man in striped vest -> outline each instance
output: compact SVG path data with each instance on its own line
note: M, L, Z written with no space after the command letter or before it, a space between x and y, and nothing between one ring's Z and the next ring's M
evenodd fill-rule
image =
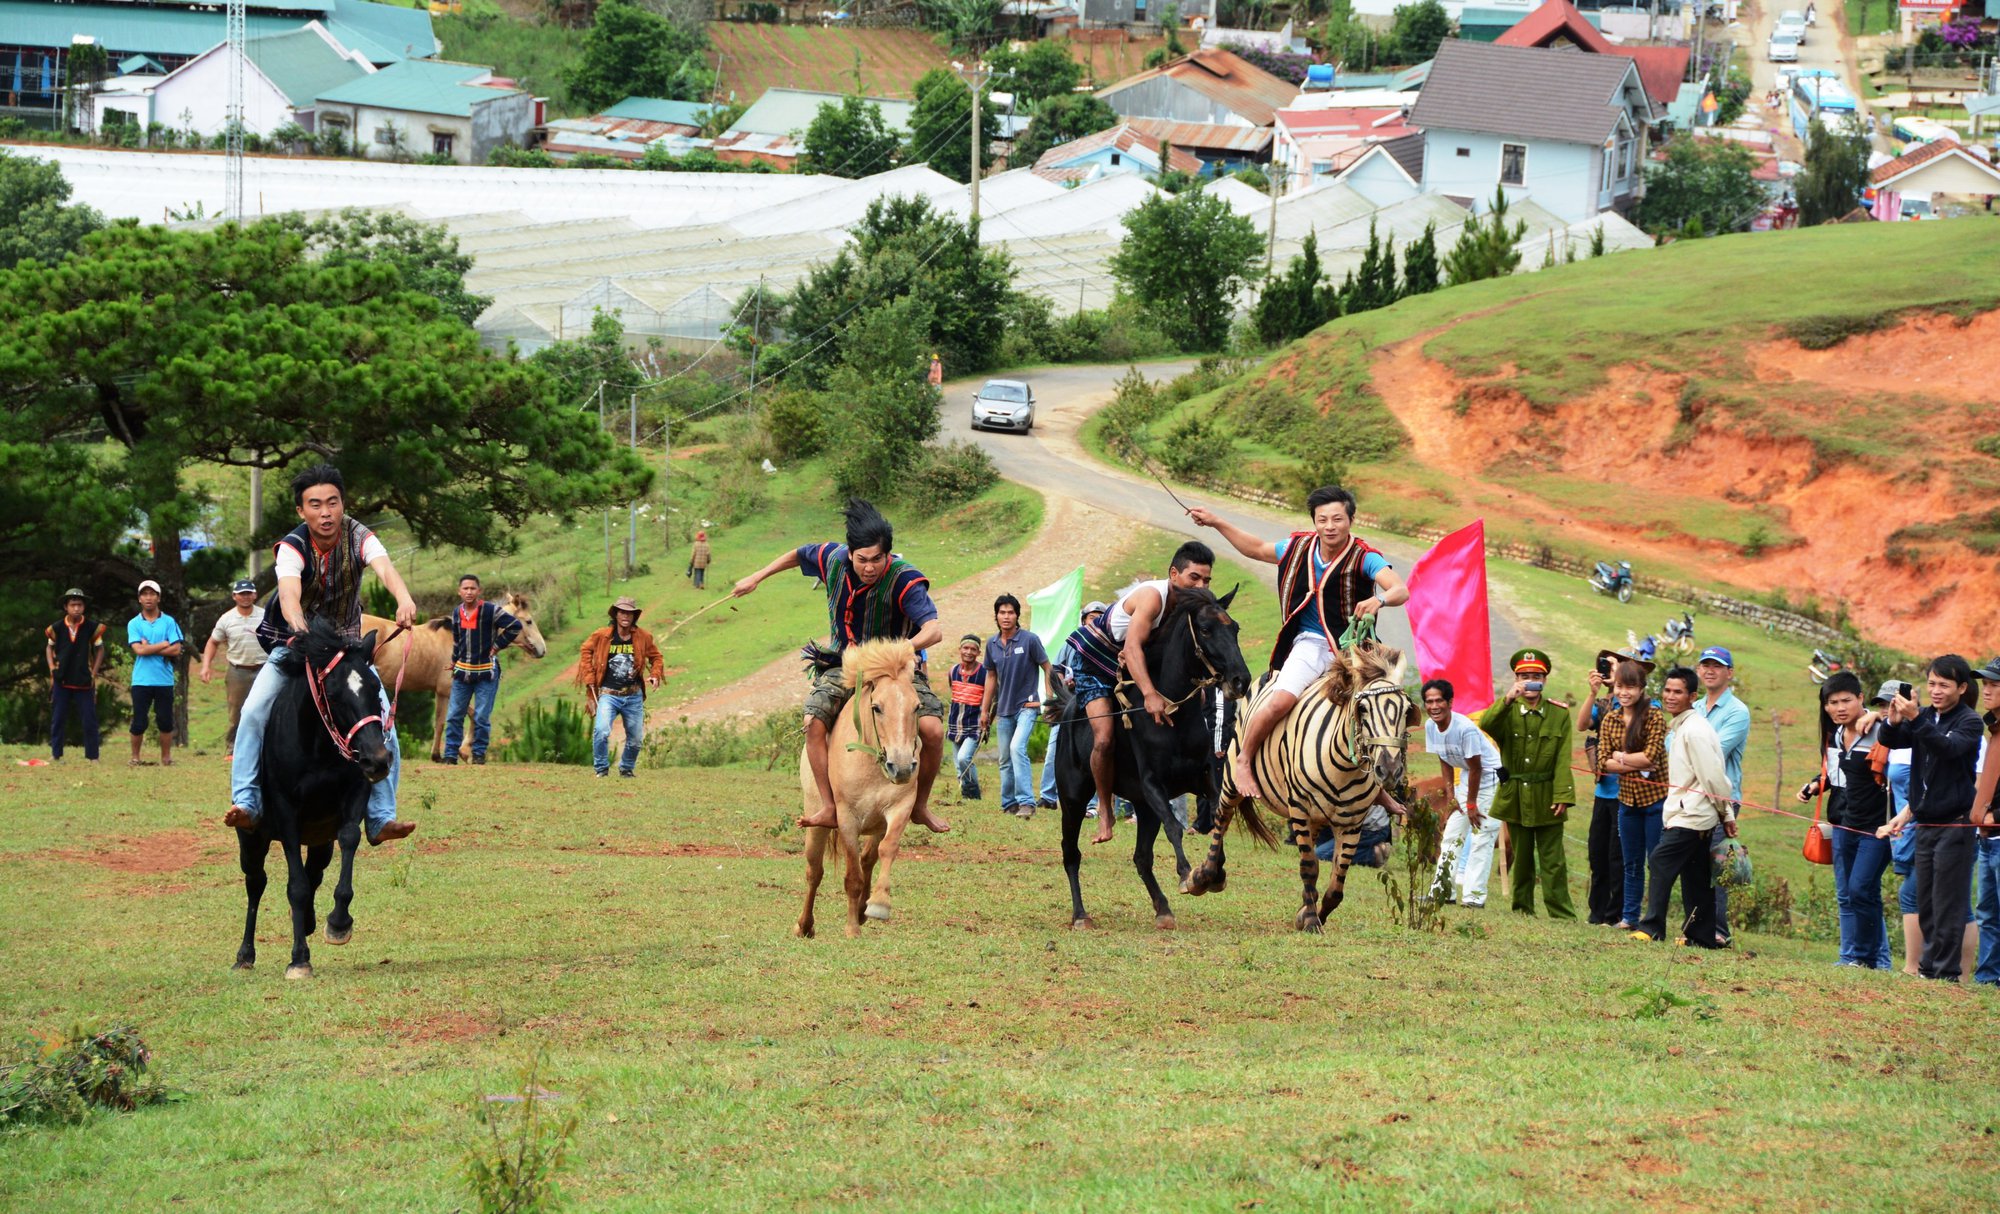
M1244 797L1262 797L1254 778L1254 760L1263 742L1309 688L1328 672L1337 642L1353 621L1407 601L1410 592L1383 555L1351 533L1357 503L1350 491L1327 485L1310 493L1306 505L1314 527L1275 542L1262 540L1201 507L1191 508L1188 514L1199 525L1216 528L1244 557L1278 565L1278 593L1283 616L1269 665L1279 673L1276 688L1249 719L1235 765L1234 783Z
M767 577L792 568L823 583L828 594L829 642L835 651L872 639L909 639L920 655L944 636L937 610L928 593L928 578L892 551L892 527L869 502L854 497L844 507L846 542L811 543L785 552L762 569L736 583L732 597L748 596ZM798 820L802 827L835 827L837 820L827 761L829 731L852 694L837 665L816 679L804 705L807 756L823 803L820 812ZM921 746L913 820L940 834L951 828L929 808L930 793L942 761L945 708L930 686L921 656L914 679Z
M452 614L453 650L452 683L444 743L443 763L456 765L464 736L464 721L469 708L473 719L472 764L484 765L490 736L490 719L497 694L500 672L496 653L518 640L523 628L521 621L492 601L482 601L482 585L477 575L465 574L459 581L460 606Z
M291 483L301 524L273 546L277 588L268 601L258 636L273 656L261 667L241 709L231 774L232 802L223 823L239 830L254 830L262 815L260 780L264 730L283 679L299 672L288 646L292 632L305 632L313 615L325 617L345 638L361 639L361 582L363 569L372 570L395 597L397 626L412 627L416 617L415 603L383 544L368 527L345 514L344 481L338 469L322 463L297 474ZM384 730L390 757L389 775L369 787L366 832L371 845L409 835L416 824L396 820L396 792L400 770L399 748L393 728ZM391 707L386 689L382 693L382 713L387 720Z

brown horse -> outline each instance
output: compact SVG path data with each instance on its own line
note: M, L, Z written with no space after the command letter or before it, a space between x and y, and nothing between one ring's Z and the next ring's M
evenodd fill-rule
M890 870L914 808L920 743L914 681L916 652L908 641L874 641L846 648L841 658L844 680L853 694L828 737L829 776L835 798L838 826L808 828L806 836L807 888L795 935L814 936L814 903L823 873L823 857L830 840L844 866L848 911L847 936L859 936L865 918L886 921L891 917ZM810 763L802 749L800 774L805 814L816 813L821 805Z
M451 617L447 615L420 625L406 634L379 643L374 662L384 687L394 690L401 675L403 690L434 692L436 698L432 760L443 759L443 741L449 708L453 663L453 643ZM522 632L516 644L536 660L546 656L548 644L534 621L527 598L510 591L501 602L502 608L523 622ZM392 620L370 615L363 615L363 630L374 629L379 637L390 638L397 630Z

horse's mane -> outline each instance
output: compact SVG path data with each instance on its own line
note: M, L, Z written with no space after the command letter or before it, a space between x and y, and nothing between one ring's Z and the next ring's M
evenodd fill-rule
M1326 699L1335 704L1344 704L1369 685L1384 680L1401 685L1405 665L1401 650L1375 642L1364 642L1341 652L1331 666L1321 686Z
M1170 588L1165 613L1148 637L1147 646L1155 644L1168 634L1168 625L1178 623L1183 616L1192 614L1207 606L1219 606L1219 600L1209 588Z
M449 616L443 616L428 621L420 626L432 630L445 630L451 628L451 620Z
M844 665L842 652L818 641L810 641L799 650L799 656L803 663L808 674L815 678Z
M915 648L908 640L875 640L848 647L842 654L843 672L850 689L883 677L900 678L914 676Z
M343 636L329 619L316 613L308 620L308 629L303 635L301 643L307 657L317 663L330 660L335 653L360 643Z

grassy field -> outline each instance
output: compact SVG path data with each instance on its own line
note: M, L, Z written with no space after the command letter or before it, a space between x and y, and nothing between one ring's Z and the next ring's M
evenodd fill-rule
M1052 815L1027 823L965 806L952 837L916 840L898 871L896 920L857 939L792 940L800 884L794 779L753 770L647 770L635 784L598 784L576 768L413 769L404 794L422 840L361 856L355 943L314 949L317 979L286 982L284 915L268 897L256 972L230 973L243 901L230 838L210 824L219 761L196 759L170 782L158 770L9 768L0 834L0 1020L14 1035L83 1021L136 1021L182 1102L65 1127L16 1130L1 1138L0 1205L42 1211L273 1209L471 1209L460 1175L483 1096L519 1091L518 1069L540 1056L539 1082L580 1118L563 1181L573 1208L597 1210L1574 1209L1688 1208L1930 1210L1983 1208L1995 1190L2000 1060L1975 1030L2000 1007L1990 994L1832 966L1829 946L1748 937L1746 950L1708 956L1628 942L1600 929L1486 911L1454 913L1437 936L1392 927L1376 875L1360 869L1326 937L1292 933L1293 861L1239 848L1227 894L1175 901L1183 930L1158 934L1119 843L1086 857L1085 890L1103 931L1069 933Z

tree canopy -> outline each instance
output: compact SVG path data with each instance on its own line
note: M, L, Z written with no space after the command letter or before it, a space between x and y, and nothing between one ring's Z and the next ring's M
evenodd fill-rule
M715 80L706 56L708 46L705 28L698 22L675 22L629 0L605 0L597 7L593 26L583 41L581 57L569 68L567 83L574 102L590 111L600 111L631 95L688 101L702 100L712 93Z
M1007 43L997 46L986 56L986 63L992 72L988 87L997 92L1005 92L1014 96L1018 111L1039 113L1042 102L1070 96L1083 81L1084 69L1067 50L1068 42L1056 39L1044 39L1032 43L1024 50L1016 51Z
M1442 42L1454 34L1455 24L1440 0L1416 0L1409 4L1397 6L1393 12L1391 28L1382 51L1383 57L1407 65L1415 65L1434 58Z
M14 154L0 147L0 216L7 217L0 227L0 270L32 258L48 264L58 261L75 249L86 235L105 225L101 214L87 205L67 205L73 190L55 163Z
M491 304L491 298L465 292L464 277L474 263L470 255L459 252L457 239L442 224L426 224L395 212L345 208L336 215L308 219L295 211L278 217L275 223L305 240L307 250L329 267L360 261L391 265L404 286L436 299L447 312L470 324Z
M1869 142L1863 134L1833 131L1815 119L1809 130L1803 168L1795 181L1795 195L1799 208L1799 226L1812 226L1837 220L1861 204L1861 194L1867 185Z
M1645 195L1636 214L1639 225L1654 235L1686 234L1695 225L1709 235L1745 230L1766 201L1765 191L1753 178L1755 160L1747 149L1733 142L1680 136L1667 144L1665 159L1648 168Z
M1091 94L1069 94L1046 99L1016 141L1009 158L1010 167L1031 167L1039 157L1051 148L1117 125L1120 119L1107 103Z
M957 182L971 181L971 116L972 96L969 86L950 69L938 68L926 72L916 83L907 150L904 158L907 163L924 163ZM980 160L982 169L993 161L992 146L999 133L998 119L990 105L981 104Z
M1514 273L1522 258L1518 246L1526 231L1526 221L1519 221L1510 229L1507 223L1509 202L1503 188L1497 188L1486 216L1473 218L1462 227L1460 238L1443 262L1443 268L1451 286Z
M1126 234L1109 265L1123 292L1132 297L1185 350L1218 350L1227 340L1235 299L1252 277L1264 244L1250 220L1238 214L1221 198L1196 188L1171 197L1152 196L1124 217Z
M803 173L819 173L848 178L864 177L893 167L901 140L887 125L878 104L850 95L837 102L822 103L804 135L804 152L797 169Z

